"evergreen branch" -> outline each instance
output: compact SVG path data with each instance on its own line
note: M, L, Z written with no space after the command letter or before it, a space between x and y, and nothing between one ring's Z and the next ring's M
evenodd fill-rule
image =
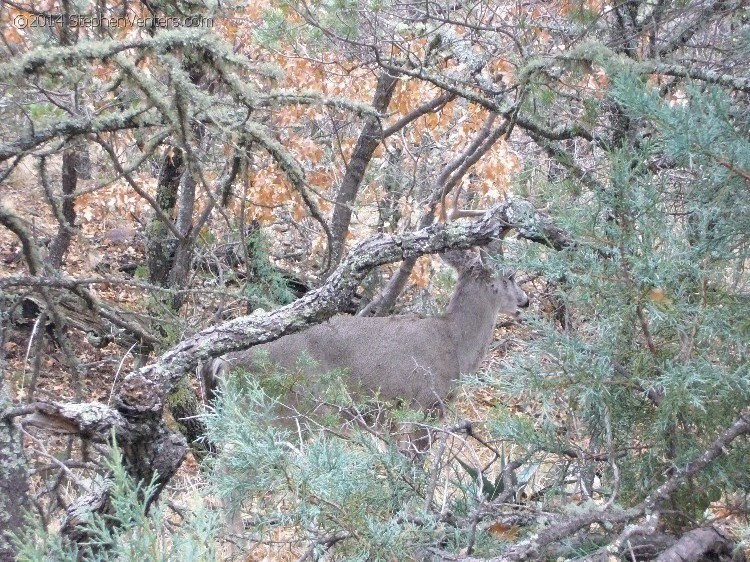
M698 474L720 456L727 454L732 443L738 438L750 433L750 409L746 409L741 412L736 420L714 440L710 447L683 468L676 470L669 480L648 496L642 505L644 510L648 511L657 509L673 495L678 488Z
M553 144L548 137L544 137L532 131L528 130L526 131L539 147L543 149L548 156L560 164L576 179L594 191L604 192L605 187L588 171L580 167L575 161L574 157L567 151L557 144Z
M706 155L713 160L718 164L733 173L741 177L747 181L750 181L750 171L745 170L737 167L723 157L717 156L710 154Z

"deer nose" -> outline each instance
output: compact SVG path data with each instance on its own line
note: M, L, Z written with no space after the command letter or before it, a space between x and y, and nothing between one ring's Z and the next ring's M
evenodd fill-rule
M528 308L530 304L528 297L524 296L524 297L521 301L518 306L521 308Z

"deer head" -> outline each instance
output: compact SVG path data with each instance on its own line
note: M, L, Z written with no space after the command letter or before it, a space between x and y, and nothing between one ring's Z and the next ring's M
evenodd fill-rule
M454 268L458 275L458 279L454 294L448 309L448 313L455 312L467 306L466 300L477 300L486 303L488 309L495 310L499 313L504 313L515 318L520 315L520 308L525 308L529 306L529 300L526 294L516 283L514 270L508 269L496 269L495 264L496 259L487 249L483 248L479 250L453 251L440 254L442 261Z

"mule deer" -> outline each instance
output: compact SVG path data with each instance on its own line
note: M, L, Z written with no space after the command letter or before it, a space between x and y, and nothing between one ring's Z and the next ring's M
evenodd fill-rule
M299 373L298 381L305 392L314 389L321 375L333 371L343 371L345 385L354 399L376 397L380 400L442 415L444 402L461 374L473 374L479 367L491 341L498 313L505 313L515 317L530 303L526 295L515 282L513 274L495 271L486 250L449 251L440 257L457 271L459 277L445 315L430 317L409 314L386 317L356 317L340 315L306 330L248 350L229 354L208 364L202 371L207 388L225 371L241 368L253 373L261 373L269 361L285 371ZM294 411L298 405L297 398L290 389L281 393L280 402ZM312 361L299 362L300 356L308 356Z

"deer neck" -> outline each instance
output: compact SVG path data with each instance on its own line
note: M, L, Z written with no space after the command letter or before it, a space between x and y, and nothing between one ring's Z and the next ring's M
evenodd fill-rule
M498 312L486 283L475 279L460 279L446 312L445 317L449 327L450 335L455 346L461 373L466 374L474 373L479 367L491 341Z

